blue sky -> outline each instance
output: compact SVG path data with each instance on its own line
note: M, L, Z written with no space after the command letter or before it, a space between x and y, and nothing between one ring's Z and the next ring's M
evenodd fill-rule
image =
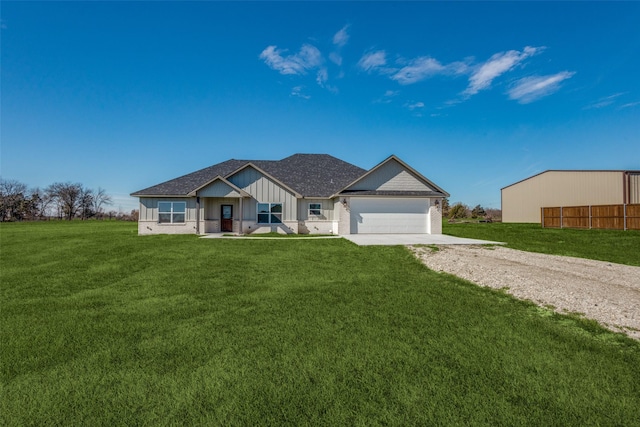
M138 206L129 193L228 159L279 159L294 153L327 153L368 169L394 153L451 194L450 201L499 208L501 187L547 169L640 169L640 3L636 2L475 2L231 3L209 2L1 2L1 172L3 179L16 179L33 187L69 181L106 189L116 202L112 208L126 211Z

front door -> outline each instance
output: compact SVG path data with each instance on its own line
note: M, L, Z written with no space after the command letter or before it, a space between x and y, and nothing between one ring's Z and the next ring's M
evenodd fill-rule
M233 205L221 205L221 232L233 232Z

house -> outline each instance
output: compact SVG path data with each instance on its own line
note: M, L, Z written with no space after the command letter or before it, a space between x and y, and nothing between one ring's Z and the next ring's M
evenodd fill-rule
M502 221L507 222L541 223L541 207L550 207L601 205L636 204L640 203L640 171L620 170L548 170L512 184L501 189Z
M367 171L359 167L326 154L296 154L278 161L232 159L130 194L139 198L140 206L138 229L139 234L201 234L227 232L240 234L269 232L311 234L397 233L441 233L441 202L449 194L394 155Z

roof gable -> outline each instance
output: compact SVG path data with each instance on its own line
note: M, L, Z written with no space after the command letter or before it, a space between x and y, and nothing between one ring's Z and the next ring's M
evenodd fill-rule
M341 192L346 193L400 195L404 194L409 195L427 195L449 197L448 193L434 183L423 176L394 155L392 155L347 186Z
M254 163L261 163L255 161L246 164L229 175L228 179L233 182L238 186L246 189L251 186L251 182L254 182L260 179L265 179L265 178L284 190L290 192L296 197L302 197L301 195L277 178L266 172ZM263 165L268 163L266 162L262 162Z
M239 188L227 180L217 175L212 181L189 193L190 196L213 197L237 197L250 196L245 191Z

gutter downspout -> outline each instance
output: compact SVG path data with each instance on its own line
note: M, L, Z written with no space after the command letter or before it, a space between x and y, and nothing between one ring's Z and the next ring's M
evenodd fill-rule
M199 235L200 233L200 197L198 196L196 196L196 234Z

